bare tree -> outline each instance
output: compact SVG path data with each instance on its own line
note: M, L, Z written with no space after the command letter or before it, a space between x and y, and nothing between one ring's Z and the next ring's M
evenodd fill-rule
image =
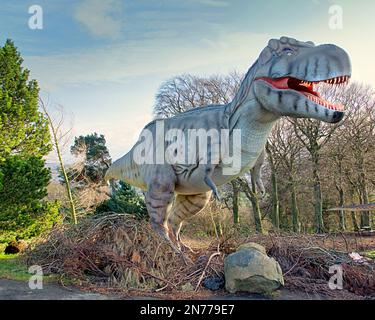
M252 178L249 177L249 175L245 175L245 176L241 178L237 178L236 181L241 187L241 189L250 202L252 206L255 228L258 233L263 234L264 232L262 221L262 217L260 207L259 195L258 195L256 187L256 179Z
M218 104L227 104L232 100L240 85L243 76L235 71L226 76L215 75L208 77L200 77L187 74L176 77L169 80L162 84L156 97L156 102L154 106L154 114L156 118L167 118L194 108Z
M360 203L365 204L369 203L369 187L374 171L373 167L374 151L373 147L375 142L375 113L374 109L375 103L375 92L368 86L353 83L346 91L342 97L349 109L348 116L345 122L347 129L342 132L342 136L351 156L348 160L349 164L347 167L348 176L350 176L351 184L357 192ZM365 211L361 213L361 228L370 228L370 221L369 212Z
M300 232L299 211L297 197L297 183L296 179L297 171L297 159L303 147L296 135L293 127L290 122L282 119L274 127L268 140L267 149L272 156L269 160L271 164L271 158L274 164L279 163L278 168L283 167L286 174L291 200L292 221L293 231L296 232Z
M56 152L63 177L65 183L66 191L70 207L70 211L73 223L77 225L77 218L75 205L70 184L62 157L61 149L61 145L65 144L67 141L66 137L70 134L72 128L64 131L63 127L64 121L64 110L62 106L59 106L56 108L59 114L58 120L53 119L47 109L46 105L42 99L39 99L40 105L47 117L49 125L53 140L54 148Z

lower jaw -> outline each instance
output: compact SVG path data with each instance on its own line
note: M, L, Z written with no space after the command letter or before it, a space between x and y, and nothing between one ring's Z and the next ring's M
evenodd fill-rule
M331 111L343 112L345 111L342 106L338 105L335 105L317 96L310 94L306 93L302 93L303 96L310 101L326 109L333 110Z

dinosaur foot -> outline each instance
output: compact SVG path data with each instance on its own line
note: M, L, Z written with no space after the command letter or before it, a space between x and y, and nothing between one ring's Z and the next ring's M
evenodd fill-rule
M153 225L153 228L162 239L164 241L172 248L174 252L180 256L185 264L186 265L192 264L192 260L187 256L184 253L180 246L178 241L177 240L174 236L170 237L169 233L164 226L158 225L159 226Z

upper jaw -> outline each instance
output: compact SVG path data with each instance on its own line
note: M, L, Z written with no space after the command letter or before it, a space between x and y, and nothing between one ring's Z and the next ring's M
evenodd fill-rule
M302 95L313 103L321 107L335 111L343 112L345 108L340 104L335 104L328 101L321 97L320 93L315 90L314 86L321 83L338 86L345 85L349 82L351 76L347 75L341 75L337 77L328 78L310 81L306 80L302 80L292 77L284 77L273 79L275 78L261 77L256 79L256 80L265 82L265 84L279 91L292 91L296 92L301 95Z

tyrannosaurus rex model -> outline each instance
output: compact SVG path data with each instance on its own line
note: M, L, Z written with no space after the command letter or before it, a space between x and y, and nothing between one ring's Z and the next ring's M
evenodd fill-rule
M270 132L275 122L283 116L299 118L312 118L334 124L342 120L344 113L343 106L331 103L320 97L319 93L314 91L314 85L323 82L335 85L346 83L352 74L349 56L343 49L331 44L315 46L313 42L301 42L291 38L283 37L279 40L272 39L245 76L239 89L232 102L225 105L213 105L188 111L168 119L154 120L145 127L139 140L127 154L113 163L106 175L107 180L123 180L146 191L145 197L152 227L176 249L180 249L180 230L183 221L199 212L205 207L213 193L218 198L217 186L224 184L247 172L257 164L257 160L261 155Z

